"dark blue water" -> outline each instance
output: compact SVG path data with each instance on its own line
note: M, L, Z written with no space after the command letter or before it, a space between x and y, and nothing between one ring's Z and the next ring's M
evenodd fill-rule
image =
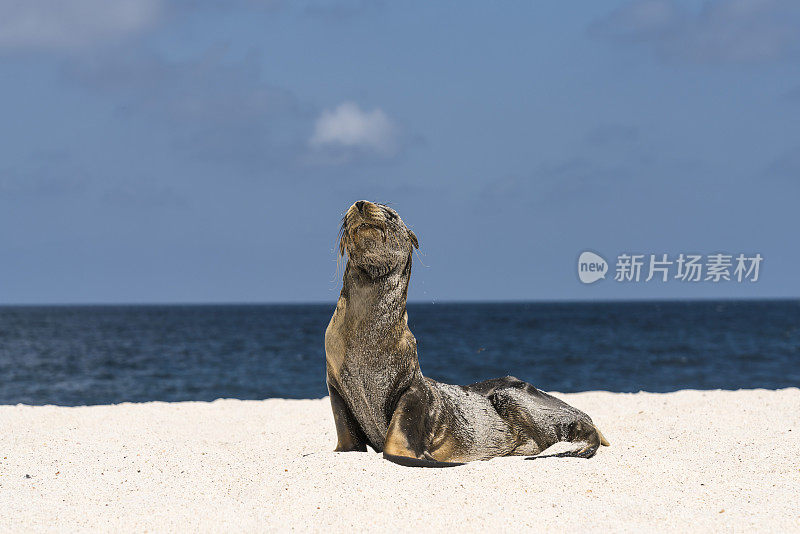
M409 323L417 339L423 373L438 380L463 384L510 373L546 390L670 391L685 388L776 388L800 385L800 301L718 302L454 304L409 304ZM325 396L323 336L334 305L49 307L0 307L0 404L14 403L75 405L157 400L210 400L221 397L256 399L271 397L308 398Z

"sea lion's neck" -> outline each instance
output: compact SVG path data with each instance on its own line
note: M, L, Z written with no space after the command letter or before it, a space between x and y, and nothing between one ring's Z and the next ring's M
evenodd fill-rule
M402 332L406 327L406 308L407 292L410 279L410 257L407 265L398 268L379 278L372 278L349 262L345 270L341 295L346 301L346 321L362 331L368 331L377 336L388 335L399 328Z
M328 384L345 399L349 409L365 434L369 444L378 451L382 450L388 427L400 395L414 382L422 380L417 357L416 341L407 326L406 299L411 267L410 256L405 264L381 277L372 277L348 261L345 271L342 290L336 309L326 332L326 365Z

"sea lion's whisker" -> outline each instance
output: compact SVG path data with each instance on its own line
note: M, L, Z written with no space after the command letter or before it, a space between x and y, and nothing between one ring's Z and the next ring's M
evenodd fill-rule
M413 250L416 255L421 265L427 268L429 268L422 260L421 258L422 254L419 250L420 249Z

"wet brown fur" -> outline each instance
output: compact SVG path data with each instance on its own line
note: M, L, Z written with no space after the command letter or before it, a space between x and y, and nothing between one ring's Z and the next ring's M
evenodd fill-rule
M341 294L325 335L327 381L337 434L336 451L365 451L367 444L394 462L417 466L449 466L468 461L508 455L535 455L557 442L569 442L575 446L562 455L591 457L605 440L586 414L514 377L498 378L466 386L456 386L440 383L422 376L417 357L416 341L407 324L406 302L412 262L412 250L419 247L417 238L392 208L376 203L360 201L352 205L343 218L340 236L340 254L348 257Z

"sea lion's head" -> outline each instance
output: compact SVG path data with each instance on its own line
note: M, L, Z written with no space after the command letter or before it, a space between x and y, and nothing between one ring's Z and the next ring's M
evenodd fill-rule
M416 236L403 222L395 210L385 205L361 200L354 203L348 210L343 219L340 236L340 255L347 255L351 264L373 278L384 276L398 267L403 267L410 258L413 248L418 248L418 241Z

